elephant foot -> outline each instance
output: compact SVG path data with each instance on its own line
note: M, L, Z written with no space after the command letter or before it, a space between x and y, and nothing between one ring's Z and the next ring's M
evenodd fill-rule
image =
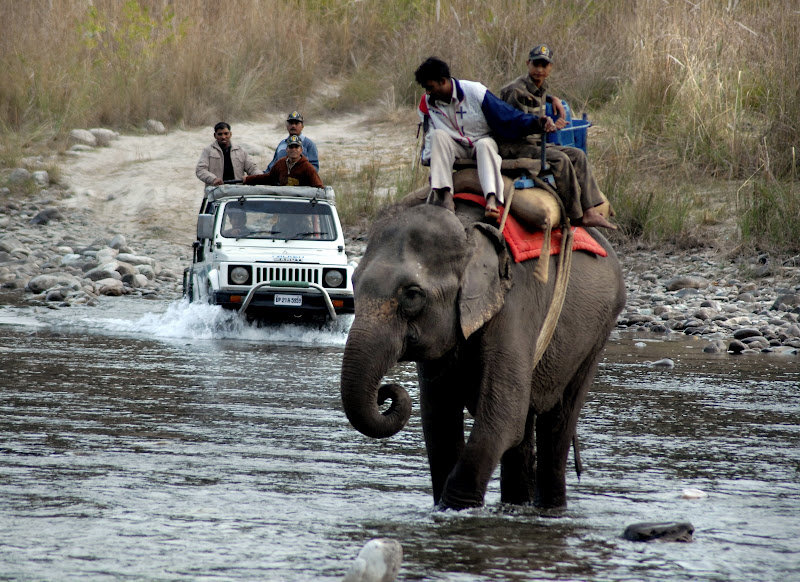
M547 497L540 494L535 496L533 503L536 508L546 510L563 510L567 508L566 496L559 496Z
M470 495L452 491L445 490L442 495L439 502L436 507L439 510L445 510L449 509L454 510L460 510L484 506L483 497L477 497Z

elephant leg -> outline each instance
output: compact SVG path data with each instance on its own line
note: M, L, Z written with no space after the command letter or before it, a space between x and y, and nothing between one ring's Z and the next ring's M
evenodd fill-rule
M519 405L530 401L530 367L511 356L509 352L505 352L495 365L484 367L479 398L476 406L472 431L459 459L446 481L440 505L447 508L459 509L482 506L489 480L506 451L518 445L523 439L528 407ZM500 377L492 376L493 371L502 370Z
M464 402L453 388L453 381L450 375L444 372L441 366L419 363L418 368L420 387L420 395L421 417L432 482L434 504L439 504L446 480L455 465L465 446L464 427Z
M520 504L533 503L535 496L536 475L535 473L536 463L535 432L536 414L531 410L526 421L525 434L521 443L507 451L501 459L501 503Z
M557 508L566 507L566 469L569 452L576 430L578 418L586 395L594 379L601 347L600 345L584 361L566 387L560 404L548 411L536 417L536 447L537 453L535 505L546 508Z

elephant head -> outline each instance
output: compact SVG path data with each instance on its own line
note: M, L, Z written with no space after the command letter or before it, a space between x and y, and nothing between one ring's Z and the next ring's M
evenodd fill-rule
M505 295L510 286L510 260L500 233L493 227L477 223L466 228L455 214L440 207L424 205L402 211L397 209L377 222L373 228L365 254L354 274L355 316L345 347L341 378L341 394L345 412L352 425L365 435L376 438L388 437L401 430L410 417L411 403L407 392L397 384L380 385L384 376L397 361L426 361L439 359L479 329L503 307ZM392 404L383 413L379 407L390 399Z

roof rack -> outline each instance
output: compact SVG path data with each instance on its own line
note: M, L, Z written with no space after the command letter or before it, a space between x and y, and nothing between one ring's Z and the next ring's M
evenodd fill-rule
M213 202L223 198L257 196L294 197L301 198L323 200L335 203L335 194L331 185L320 188L305 186L286 186L252 185L235 184L231 185L209 186L205 187L205 195L208 202Z

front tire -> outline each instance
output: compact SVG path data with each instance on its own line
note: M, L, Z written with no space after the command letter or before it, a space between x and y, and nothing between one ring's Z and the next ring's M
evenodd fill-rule
M184 298L188 299L189 303L193 301L193 289L192 278L193 280L191 269L187 267L184 269L183 276L182 293Z

